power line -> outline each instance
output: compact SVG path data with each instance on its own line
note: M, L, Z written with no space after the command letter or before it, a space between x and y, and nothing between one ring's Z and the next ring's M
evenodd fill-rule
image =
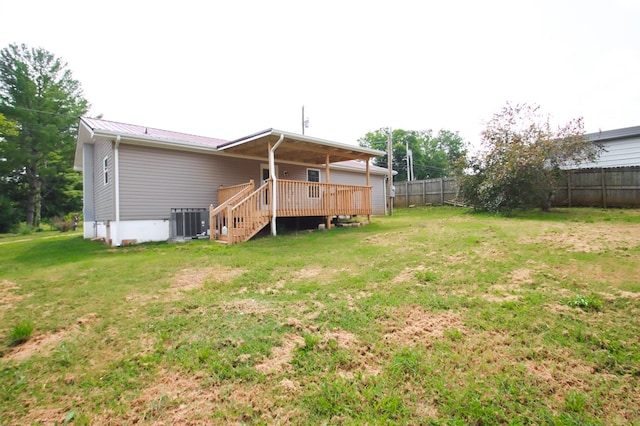
M57 116L61 117L74 118L78 118L79 120L79 116L68 114L61 114L40 110L16 106L7 106L7 108L12 109L18 109L26 111L41 113Z

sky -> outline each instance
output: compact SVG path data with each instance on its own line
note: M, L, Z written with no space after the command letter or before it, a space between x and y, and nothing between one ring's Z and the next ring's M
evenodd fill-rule
M65 61L91 105L89 115L126 123L232 140L269 128L302 133L302 105L309 120L306 135L353 145L367 133L385 127L409 130L455 130L473 146L477 146L485 123L508 102L538 104L558 125L583 116L586 133L640 125L640 0L529 0L367 1L350 0L144 1L1 0L0 49L12 43L44 48Z

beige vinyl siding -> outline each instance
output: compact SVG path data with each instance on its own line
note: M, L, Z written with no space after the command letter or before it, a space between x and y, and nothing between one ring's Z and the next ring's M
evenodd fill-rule
M374 215L385 215L384 176L370 174L370 184L372 187L372 211ZM366 185L366 176L364 172L350 172L342 170L330 170L330 183L357 185ZM325 183L325 170L321 168L321 181Z
M115 208L114 195L115 186L113 142L109 140L99 140L94 144L93 167L94 208L95 220L98 221L115 220ZM103 161L107 157L109 182L105 185L104 182Z
M122 220L169 219L171 208L206 208L211 204L217 205L217 189L219 185L227 186L247 182L252 179L259 183L260 161L232 158L211 154L187 152L122 144L120 148L120 216Z
M257 188L261 184L260 167L268 161L235 158L212 154L188 152L168 149L139 146L122 143L119 148L120 184L120 220L169 219L171 208L206 208L211 204L218 205L217 190L220 185L229 186L247 182L252 178ZM304 166L278 163L278 178L306 181L308 167ZM334 183L365 185L366 181L364 173L332 170L330 181ZM384 214L383 177L372 175L374 214ZM102 185L102 157L97 153L95 184ZM321 182L326 182L324 166L313 167L321 170Z

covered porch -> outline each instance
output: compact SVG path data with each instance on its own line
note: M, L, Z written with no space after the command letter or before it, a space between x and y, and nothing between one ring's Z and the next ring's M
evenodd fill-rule
M372 215L372 188L370 182L370 158L384 154L379 151L327 141L270 129L266 131L217 147L222 151L238 156L260 159L268 158L269 164L268 177L264 176L260 185L255 185L254 180L229 187L219 187L218 192L218 206L210 209L211 239L231 244L248 240L271 222L271 234L276 235L276 217L325 216L327 229L331 226L331 220L334 216L347 215ZM366 166L362 185L331 183L331 164L348 160L362 160ZM324 168L324 182L303 181L278 178L276 171L276 161Z

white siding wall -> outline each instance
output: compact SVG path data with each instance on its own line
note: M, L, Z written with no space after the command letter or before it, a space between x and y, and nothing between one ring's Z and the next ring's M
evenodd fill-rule
M608 141L603 143L604 150L597 161L592 163L584 163L577 167L570 167L571 169L582 168L606 168L632 166L640 166L640 137Z
M113 142L108 140L101 140L94 143L93 168L94 208L94 220L98 221L115 220L115 206L114 202L115 186ZM104 184L103 168L103 161L106 156L108 164L108 174L109 180L107 184Z

